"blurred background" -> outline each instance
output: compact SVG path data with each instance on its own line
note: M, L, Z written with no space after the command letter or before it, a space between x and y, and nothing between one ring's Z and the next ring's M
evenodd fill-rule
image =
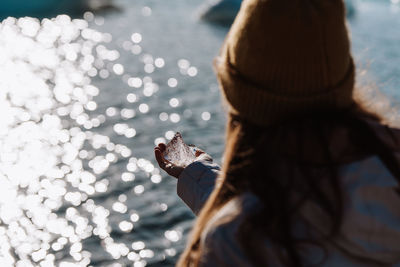
M229 0L206 2L199 0L116 0L112 1L56 0L1 0L0 6L0 140L0 266L173 266L184 246L195 215L176 197L176 180L159 170L153 157L153 147L160 142L167 142L177 130L181 132L186 142L195 144L209 153L220 164L223 147L225 117L211 61L217 54L241 1ZM391 100L382 104L395 105L400 102L400 0L347 1L353 49L358 68L358 84L375 85Z

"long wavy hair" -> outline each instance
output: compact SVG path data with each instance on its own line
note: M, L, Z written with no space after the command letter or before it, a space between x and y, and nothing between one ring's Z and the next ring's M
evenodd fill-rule
M340 165L361 159L373 154L380 156L387 165L391 165L390 169L400 173L397 161L392 156L392 150L377 137L372 129L364 121L363 117L382 122L383 118L367 110L358 103L350 109L340 112L329 112L306 114L271 127L263 128L255 125L237 116L229 115L226 133L226 144L221 178L199 215L190 236L187 247L181 256L177 266L197 266L201 264L201 256L204 251L200 239L207 223L223 205L235 197L245 192L250 192L256 195L263 204L261 209L247 218L240 226L236 237L249 260L256 266L269 266L260 250L265 248L263 241L268 240L272 246L272 252L284 266L304 266L304 260L299 252L303 244L314 244L324 249L323 243L334 237L340 229L343 218L343 194L338 170ZM293 229L298 220L300 208L308 199L318 204L331 221L328 234L317 237L301 238L295 236ZM332 148L330 141L330 134L335 127L341 127L348 130L348 140L352 147L344 154L338 155ZM265 237L260 239L260 234Z

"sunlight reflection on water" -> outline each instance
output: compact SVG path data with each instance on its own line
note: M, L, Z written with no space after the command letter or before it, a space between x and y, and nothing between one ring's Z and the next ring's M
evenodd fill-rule
M119 58L119 51L107 49L102 43L110 40L110 36L89 28L86 20L72 19L65 15L61 15L56 18L39 21L31 18L7 19L0 25L0 118L0 186L1 190L0 199L0 266L31 266L39 264L43 266L65 266L74 262L80 266L87 266L91 261L91 253L83 248L82 241L93 235L100 237L103 249L115 259L128 255L128 259L140 265L146 265L145 258L153 258L153 250L131 246L138 254L122 243L116 243L110 236L111 227L108 218L111 211L92 200L92 196L106 192L109 186L109 180L97 178L121 158L128 158L127 171L121 177L123 182L134 181L134 172L142 171L150 174L154 183L162 181L158 171L147 159L131 157L131 150L124 145L112 143L109 137L88 130L99 126L107 120L103 114L92 118L87 111L97 110L97 103L92 99L99 94L99 89L92 85L89 76L94 76L100 68L100 77L106 78L102 68L110 62ZM132 211L129 219L119 221L119 229L123 232L130 232L140 217ZM131 138L136 135L136 130L123 123L116 123L113 128L116 133ZM120 195L117 202L112 205L112 211L125 214L127 210L126 195ZM135 116L134 109L121 109L121 119L129 119ZM123 75L124 66L118 63L111 67L116 75ZM57 251L68 249L70 256L64 259L56 259ZM141 87L143 80L131 77L133 87ZM115 116L118 109L111 107L104 112L108 116ZM147 113L150 107L143 102L139 107L140 112ZM141 194L145 189L141 184L133 188L134 193ZM131 39L138 44L142 36L133 34ZM164 63L158 59L157 67L161 67ZM152 92L156 89L153 85L148 87ZM57 211L65 207L65 214Z
M53 19L9 18L0 23L0 244L0 266L143 266L150 264L174 265L177 255L181 250L193 216L171 191L176 182L165 177L155 165L151 152L153 145L170 140L178 129L183 132L195 128L207 129L201 115L205 108L198 101L198 94L191 79L198 75L198 69L189 60L176 57L172 65L170 55L163 57L148 52L148 47L144 48L145 33L137 31L117 35L117 40L110 34L95 30L96 25L108 25L106 20L87 11L83 20L61 15ZM138 11L145 17L152 16L152 8L145 6ZM220 101L214 90L209 105L215 108ZM214 143L220 143L220 139L214 137ZM202 136L196 133L191 137Z

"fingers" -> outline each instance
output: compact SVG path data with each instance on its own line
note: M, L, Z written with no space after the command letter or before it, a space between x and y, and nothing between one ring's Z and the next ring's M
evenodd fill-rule
M167 172L170 175L176 178L178 178L182 172L184 168L176 165L172 163L163 157L163 152L165 149L165 147L161 146L161 148L158 146L154 148L155 157L160 168Z
M158 143L158 148L162 151L160 152L164 152L166 149L166 145L164 143L160 143L159 145Z
M195 156L198 157L202 154L205 153L205 152L199 149L198 148L195 152Z
M162 152L159 147L155 147L154 149L155 157L159 166L163 169L165 169L166 163L164 158L162 154Z
M200 156L201 154L205 153L204 151L192 144L188 144L189 147L194 150L194 153L196 157Z
M169 168L174 165L174 164L169 161L163 157L163 152L165 149L165 144L164 146L164 150L161 150L159 146L154 148L155 156L157 162L162 169L165 170L168 168Z

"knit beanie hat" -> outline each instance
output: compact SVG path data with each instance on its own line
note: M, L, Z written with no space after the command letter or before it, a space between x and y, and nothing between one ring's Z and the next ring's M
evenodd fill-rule
M354 64L351 56L349 40L345 19L345 9L343 0L244 0L238 14L224 43L221 54L215 61L215 66L219 82L231 113L238 115L260 126L267 126L303 113L341 110L350 107L353 103L352 93L354 84Z

